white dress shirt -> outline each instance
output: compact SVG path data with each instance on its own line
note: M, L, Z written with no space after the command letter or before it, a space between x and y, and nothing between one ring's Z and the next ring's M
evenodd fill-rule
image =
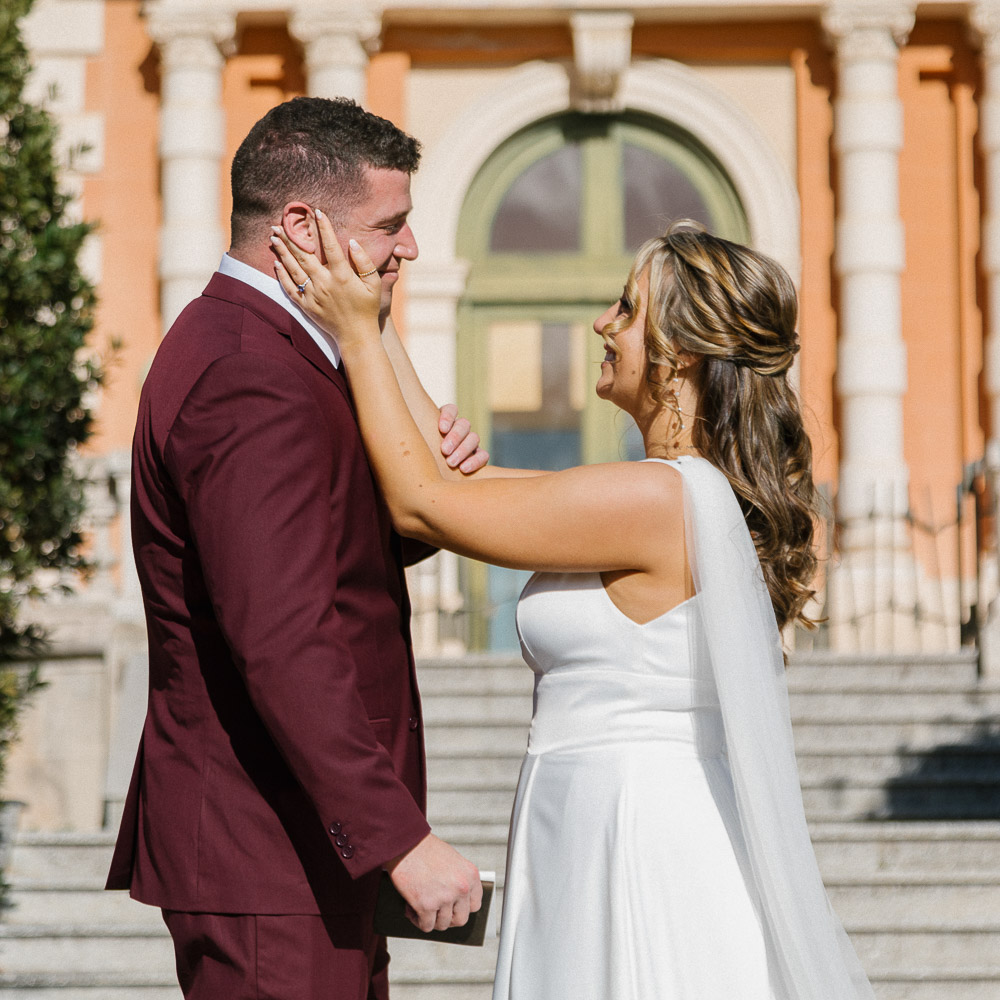
M339 368L340 358L339 348L334 337L317 325L288 294L281 285L278 280L232 257L228 253L223 255L218 272L246 283L266 296L286 310L308 333L335 368Z

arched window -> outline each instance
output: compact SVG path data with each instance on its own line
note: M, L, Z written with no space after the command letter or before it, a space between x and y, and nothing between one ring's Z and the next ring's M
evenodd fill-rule
M692 217L717 234L745 242L749 237L745 215L734 188L711 153L689 135L661 120L631 114L618 116L567 115L541 122L511 137L484 165L468 190L460 220L458 254L471 263L466 293L460 306L457 354L460 403L484 438L496 464L553 469L589 462L641 457L641 445L630 419L593 394L605 348L592 329L592 323L620 294L634 254L644 241L662 232L670 221ZM467 565L466 588L472 614L470 644L473 648L516 649L512 610L525 575Z

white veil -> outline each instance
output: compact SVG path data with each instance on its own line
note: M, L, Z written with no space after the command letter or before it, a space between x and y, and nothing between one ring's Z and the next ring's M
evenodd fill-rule
M797 771L780 635L756 551L738 502L726 477L705 459L684 456L668 463L682 474L688 554L718 692L740 820L776 977L775 989L780 1000L874 1000L874 994L858 958L827 897L809 837Z

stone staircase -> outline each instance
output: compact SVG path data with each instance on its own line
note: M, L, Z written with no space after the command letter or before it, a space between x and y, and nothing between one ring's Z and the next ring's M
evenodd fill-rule
M972 656L848 660L816 653L797 657L790 668L789 681L803 791L817 855L834 904L854 942L882 1000L998 1000L1000 996L1000 685L978 682ZM9 873L12 904L0 923L0 1000L179 1000L170 947L157 911L100 889L112 847L110 834L24 834L16 840ZM424 660L419 669L424 699L431 789L429 810L434 829L484 869L496 870L502 882L507 822L531 708L531 674L517 659L470 655L460 660ZM478 949L406 941L393 943L394 1000L488 1000L497 942Z

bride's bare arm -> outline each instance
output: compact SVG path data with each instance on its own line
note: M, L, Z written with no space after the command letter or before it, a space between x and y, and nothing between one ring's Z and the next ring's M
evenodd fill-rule
M319 227L328 258L327 265L295 248L277 248L285 270L278 277L289 290L310 276L303 304L321 323L336 334L344 359L366 448L395 522L402 533L480 559L515 568L566 570L602 570L631 569L655 573L662 568L668 551L683 543L680 476L660 464L618 463L585 467L524 478L473 478L460 483L444 480L405 402L377 323L379 294L378 279L361 279L343 256L328 220L322 215ZM356 243L351 250L354 263L362 273L371 267L366 254Z
M439 459L442 430L440 412L420 381L407 352L401 341L390 316L383 329L382 341L407 405L424 438L434 455L440 469L444 472L446 468L453 473L454 469L453 463L446 463L444 456ZM497 468L492 466L482 466L470 473L482 477L491 478L542 474L531 470L517 470ZM463 462L459 467L464 472L470 472Z

